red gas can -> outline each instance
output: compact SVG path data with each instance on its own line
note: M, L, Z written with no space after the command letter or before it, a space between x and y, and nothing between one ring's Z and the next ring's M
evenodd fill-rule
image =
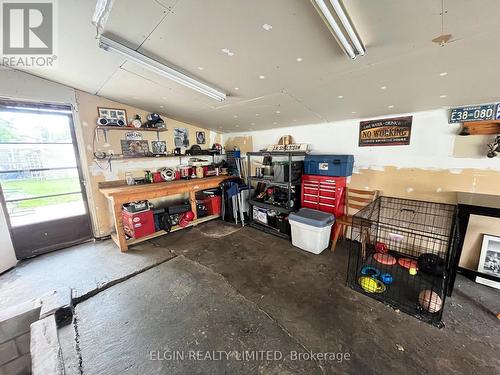
M207 208L208 215L219 215L221 211L221 196L206 196L204 199L205 204Z

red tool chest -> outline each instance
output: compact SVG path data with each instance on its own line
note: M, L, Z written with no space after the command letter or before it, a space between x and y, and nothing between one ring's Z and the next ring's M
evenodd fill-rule
M140 212L132 213L122 209L122 218L124 230L127 235L132 238L138 238L146 236L151 234L155 232L154 218L153 211L149 210Z
M302 175L301 192L301 207L310 208L334 214L336 218L345 214L345 199L346 177L337 177L313 175Z

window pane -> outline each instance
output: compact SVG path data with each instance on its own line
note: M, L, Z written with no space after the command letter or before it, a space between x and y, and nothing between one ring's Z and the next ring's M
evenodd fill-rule
M77 170L75 169L64 170L37 172L27 172L20 174L0 174L0 181L4 195L6 200L11 200L29 198L73 192L80 192L81 188ZM21 177L19 178L11 178L13 177Z
M72 145L58 144L39 145L41 144L30 145L20 144L16 145L8 144L0 144L0 171L35 169L49 168L68 167L76 167L76 160L73 147Z
M63 196L35 199L23 201L7 203L7 208L11 222L12 227L44 222L52 220L81 215L86 213L82 195L80 194L72 194Z
M42 143L52 142L63 143L72 143L69 122L69 117L65 115L54 114L26 113L14 111L10 112L3 110L0 114L0 142L19 142Z

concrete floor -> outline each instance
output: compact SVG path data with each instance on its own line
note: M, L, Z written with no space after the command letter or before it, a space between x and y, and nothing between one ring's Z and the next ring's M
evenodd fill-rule
M87 374L226 373L230 374L355 373L379 374L388 372L414 374L441 372L495 374L500 373L500 323L493 313L500 309L499 291L472 282L459 276L453 298L447 298L444 317L445 329L438 329L345 287L347 256L347 243L341 243L334 255L329 252L316 256L293 248L288 242L249 228L240 229L219 221L170 234L135 247L129 253L121 254L110 241L84 245L33 259L0 277L0 304L4 306L33 297L38 293L66 286L75 286L82 301L75 307L75 322L59 331L68 373ZM221 360L157 360L165 355L199 350ZM349 358L292 361L291 355L310 352L348 353ZM276 351L281 360L243 361L236 354L245 351ZM219 351L233 351L228 360Z

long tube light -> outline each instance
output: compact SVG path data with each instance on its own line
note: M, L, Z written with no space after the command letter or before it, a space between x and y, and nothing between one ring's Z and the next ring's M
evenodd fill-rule
M322 15L347 55L354 60L359 55L365 55L366 50L354 28L343 6L339 0L329 0L331 4L349 37L350 42L344 34L340 27L324 0L313 0L317 9Z
M173 81L219 101L224 101L226 98L226 93L220 91L202 82L196 80L172 68L138 52L125 46L122 44L104 36L100 36L99 41L99 47L107 51L120 55L128 60L131 60L149 70Z

